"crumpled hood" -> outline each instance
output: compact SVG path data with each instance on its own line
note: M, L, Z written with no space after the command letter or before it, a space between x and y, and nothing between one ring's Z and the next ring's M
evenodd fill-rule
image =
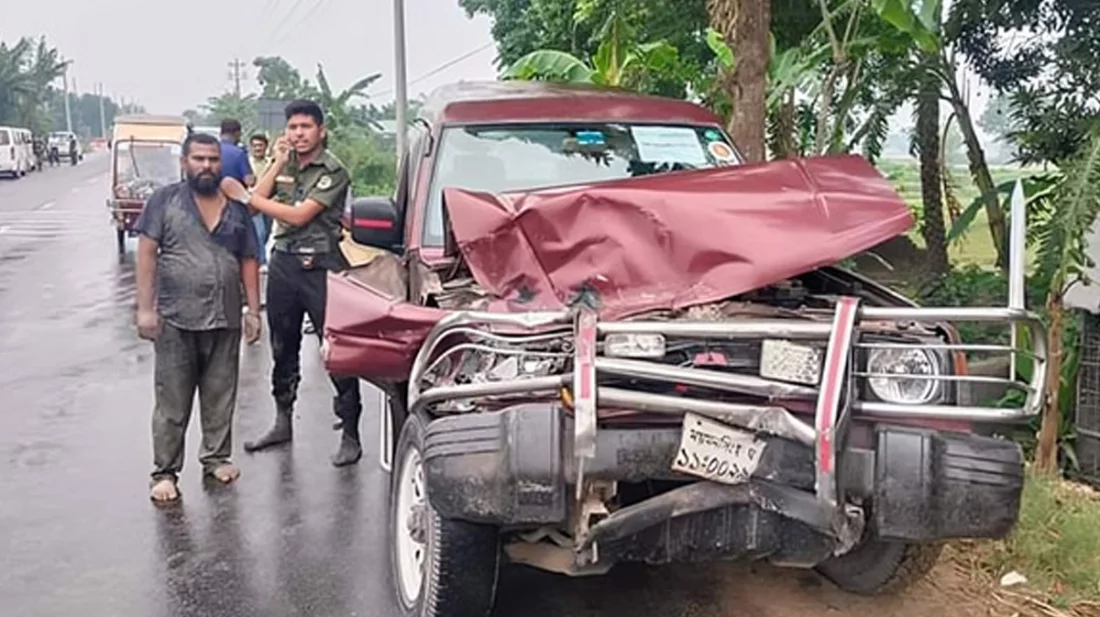
M722 300L847 258L907 231L914 221L902 198L873 166L859 156L846 155L794 160L643 177L600 184L520 193L500 194L445 188L444 197L455 242L478 283L503 303L503 311L559 309L573 304L583 291L606 319L659 309L673 309Z

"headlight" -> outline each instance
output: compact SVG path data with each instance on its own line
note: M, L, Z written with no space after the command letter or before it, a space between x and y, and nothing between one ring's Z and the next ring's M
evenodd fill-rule
M906 379L902 375L941 375L942 369L938 356L922 349L876 349L871 351L868 356L866 372L870 374L887 375L898 375L898 377L868 377L868 385L875 396L886 402L900 404L923 404L931 402L939 395L940 381L926 378Z

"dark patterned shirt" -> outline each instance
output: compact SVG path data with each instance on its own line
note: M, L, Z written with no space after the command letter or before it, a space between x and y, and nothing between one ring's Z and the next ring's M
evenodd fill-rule
M159 250L156 275L157 311L166 323L183 330L240 329L244 291L240 279L240 260L258 258L259 251L250 213L245 205L235 201L228 201L213 232L206 227L191 190L186 181L160 188L149 198L137 223L137 231L158 243Z

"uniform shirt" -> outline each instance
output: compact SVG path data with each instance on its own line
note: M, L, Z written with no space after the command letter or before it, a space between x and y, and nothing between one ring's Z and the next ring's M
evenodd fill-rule
M240 147L234 143L223 140L220 142L221 152L221 173L222 177L230 177L239 181L243 184L247 175L251 173L251 168L249 164L247 153Z
M259 180L264 174L273 161L271 157L256 158L250 155L248 156L253 173L258 183Z
M286 180L277 184L276 200L290 206L311 198L323 206L324 210L303 227L297 227L277 220L274 232L274 250L288 253L307 254L337 252L342 230L341 221L350 184L349 174L340 160L326 148L316 160L302 168L298 167L296 153L292 152L290 159L279 178Z
M194 331L241 327L242 303L242 286L240 278L240 263L242 259L256 259L259 254L256 237L249 212L245 205L231 200L227 202L220 219L212 232L205 226L190 187L185 181L160 188L149 198L137 223L138 232L157 242L159 249L156 276L156 295L157 311L165 322L179 329Z

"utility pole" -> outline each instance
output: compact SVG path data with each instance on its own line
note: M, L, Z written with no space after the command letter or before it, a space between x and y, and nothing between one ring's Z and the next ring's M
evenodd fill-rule
M72 123L71 110L69 96L68 64L66 61L63 75L64 87L64 105L67 131L72 132Z
M395 75L396 109L396 138L397 160L399 166L406 149L407 133L407 80L406 57L404 0L394 0Z
M101 129L101 138L107 138L107 132L105 116L104 102L103 87L102 83L99 83L97 88Z
M241 95L241 88L242 70L245 65L238 57L228 64L231 70L230 77L234 82L234 91L236 98L240 99Z

